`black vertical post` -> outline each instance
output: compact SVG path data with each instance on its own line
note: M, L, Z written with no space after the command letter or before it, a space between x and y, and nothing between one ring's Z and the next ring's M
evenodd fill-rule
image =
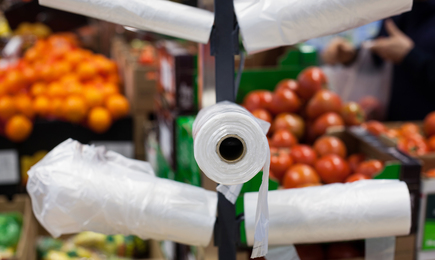
M211 40L212 53L215 57L216 77L216 102L227 101L235 102L236 98L234 76L235 71L234 64L234 56L238 51L236 42L238 35L236 28L236 21L234 13L234 7L233 0L215 0L215 4L214 8L215 14L215 24L212 35ZM220 260L236 260L236 251L238 228L236 221L236 216L235 205L230 202L220 193L218 193L218 220L215 232L215 243L218 247Z

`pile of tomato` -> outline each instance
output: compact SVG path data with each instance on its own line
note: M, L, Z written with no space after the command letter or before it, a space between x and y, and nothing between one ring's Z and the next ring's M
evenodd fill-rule
M286 79L277 84L273 92L265 90L256 90L249 93L244 99L243 106L256 117L270 123L271 127L268 135L271 157L270 177L279 181L284 188L298 188L325 184L351 182L366 179L371 179L382 171L384 167L383 162L367 158L362 154L353 154L348 156L346 146L339 138L325 135L328 127L355 126L364 124L366 119L366 112L359 103L353 102L343 103L340 97L335 93L327 89L327 78L320 68L310 67L301 72L296 80Z
M395 141L398 149L407 154L415 157L424 155L435 152L435 112L432 112L427 115L423 122L422 126L415 123L408 122L403 124L399 127L390 129L382 123L378 121L370 121L362 125L364 127L371 133L376 136L383 135Z

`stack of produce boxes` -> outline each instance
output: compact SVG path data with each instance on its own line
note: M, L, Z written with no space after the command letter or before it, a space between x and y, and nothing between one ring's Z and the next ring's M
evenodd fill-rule
M157 123L157 134L158 144L155 148L156 151L152 152L156 157L157 167L156 171L159 177L167 178L197 186L201 186L201 177L199 169L194 158L192 128L195 116L199 109L199 101L198 88L196 83L197 71L197 46L190 43L181 43L174 41L161 41L156 44L158 56L158 66L159 74L157 79L158 83L157 91L158 93L155 100ZM176 244L175 249L178 256L198 258L202 249ZM168 243L167 241L164 247L167 247Z
M130 102L133 122L133 139L135 152L135 158L140 159L145 159L145 151L144 147L145 137L143 129L146 124L149 124L149 117L154 111L154 99L157 89L157 60L155 48L151 43L138 41L141 46L138 50L134 50L123 38L115 37L112 41L111 55L117 63L120 74L123 78L125 89L125 94Z
M187 169L188 165L196 164L193 157L193 148L192 127L195 116L198 110L198 90L196 82L197 69L196 62L197 58L195 45L187 44L183 44L173 41L162 41L157 44L159 69L158 86L158 94L155 101L158 126L158 141L162 154L168 163L176 173L175 180L200 185L199 176L186 176L187 171L199 172L197 169Z

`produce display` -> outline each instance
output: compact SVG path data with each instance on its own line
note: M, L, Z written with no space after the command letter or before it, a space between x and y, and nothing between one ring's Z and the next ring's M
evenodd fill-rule
M369 121L363 125L369 132L376 136L383 135L396 143L398 149L407 154L416 157L435 153L435 112L428 114L422 123L406 122L397 127L389 128L382 123L377 121Z
M109 236L91 232L83 232L64 240L58 239L54 239L50 237L43 237L38 240L37 250L39 259L44 260L73 260L86 259L99 260L134 259L146 257L148 252L148 246L146 242L134 236L112 235Z
M66 33L52 35L45 39L40 39L24 53L24 57L15 63L11 63L7 67L0 69L0 132L13 142L23 142L32 132L34 118L41 118L52 120L62 120L77 124L85 125L97 133L103 133L109 129L113 121L125 116L129 113L129 104L126 98L120 94L118 73L116 64L102 55L96 54L81 48L74 35Z
M12 258L15 254L16 249L21 236L22 222L23 224L22 214L14 212L9 213L0 213L0 259L5 259Z
M244 99L243 106L256 117L272 124L268 136L271 155L270 177L280 182L283 188L296 188L341 182L350 182L372 178L383 171L385 165L381 161L368 158L363 154L348 154L346 146L339 138L325 135L329 127L356 126L364 124L365 120L365 111L357 102L342 103L341 98L335 93L327 89L327 79L321 69L314 67L310 67L301 72L297 80L285 79L278 84L273 92L262 90L256 90L249 93Z

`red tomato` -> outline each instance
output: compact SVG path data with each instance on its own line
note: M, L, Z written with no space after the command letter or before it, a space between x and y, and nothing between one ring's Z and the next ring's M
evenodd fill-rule
M297 140L295 136L289 131L285 129L279 129L273 133L272 137L270 141L270 145L273 147L282 148L290 148L295 145L296 145L298 141Z
M430 151L435 151L435 136L433 136L429 138L427 142L427 143L429 147Z
M400 128L400 134L405 137L412 136L418 134L416 135L421 135L420 131L420 127L413 123L404 123Z
M314 150L318 153L320 157L325 156L323 155L333 154L337 155L344 159L345 157L346 159L347 151L345 144L339 138L330 136L326 136L319 138L314 144Z
M348 162L352 172L356 172L357 169L362 162L365 161L366 157L364 154L353 154L348 157Z
M351 259L356 258L362 256L362 253L353 243L349 242L341 242L337 243L331 243L328 248L327 253L327 258L325 258L329 260L344 259Z
M426 171L424 175L426 176L424 177L431 178L435 178L435 169L431 169L427 171Z
M302 245L295 245L298 255L300 260L323 260L325 259L323 249L321 244L306 244Z
M369 161L362 162L357 169L356 172L366 175L371 178L372 178L383 171L384 166L382 162L378 160L367 160Z
M257 109L267 109L270 105L272 101L272 92L264 90L258 90L248 93L248 94L244 99L243 105L245 108L251 112Z
M286 113L282 113L277 116L273 122L271 127L271 131L273 132L278 130L279 129L286 129L293 133L298 139L302 138L303 134L304 134L305 124L302 118L299 116L295 114Z
M337 155L333 154L329 154L324 156L317 161L315 165L315 168L323 181L323 182L327 184L340 182L344 182L351 172L348 163L344 159Z
M280 181L289 167L291 166L293 162L288 152L283 149L270 148L271 156L271 164L270 169L273 173L276 178Z
M376 136L378 136L383 133L387 133L388 130L386 126L380 122L379 121L371 120L373 121L369 121L364 124L363 125L364 129L365 127L367 131Z
M370 179L367 175L360 173L355 173L351 175L346 179L345 183L346 182L347 183L363 180Z
M298 77L299 88L297 93L301 97L306 100L309 100L315 93L323 88L327 83L327 79L325 75L321 69L316 67L309 67L301 72Z
M272 123L272 117L268 111L264 109L257 109L252 112L253 116L259 119L263 120L267 122Z
M388 129L386 133L384 134L391 139L395 140L399 138L401 134L400 133L397 129Z
M324 114L315 120L313 127L314 134L318 136L325 134L328 128L334 126L344 126L344 121L338 114L331 112Z
M357 102L348 102L342 107L341 112L341 116L342 116L344 120L346 125L351 126L361 125L365 120L365 113Z
M431 112L425 117L424 122L424 131L426 135L426 136L430 137L435 134L435 112Z
M309 118L314 119L323 114L329 112L333 112L340 113L342 105L341 98L336 94L331 91L327 90L319 90L313 97L309 102L306 109L307 115Z
M269 106L269 110L274 114L287 113L291 113L295 112L299 110L301 106L301 102L298 96L292 91L288 89L280 89L276 91L275 91L273 95L272 100Z
M307 165L301 164L295 164L288 169L285 174L282 183L285 189L294 188L304 184L319 183L320 183L320 179L318 175L312 167Z
M279 182L278 178L277 178L273 172L274 171L269 170L269 178L271 179Z
M383 111L382 106L379 100L376 98L372 96L366 96L361 99L358 102L365 113L367 121L368 120L381 120L383 116Z
M280 81L277 86L276 85L275 91L282 89L288 89L296 93L297 93L299 86L298 82L296 80L290 79L285 79L281 81Z
M290 154L294 162L295 163L308 164L306 165L314 166L315 163L317 159L317 155L315 151L310 147L306 145L294 145L290 151Z
M427 154L429 151L429 147L425 140L420 136L416 135L407 137L403 138L400 138L397 143L397 148L401 151L411 156L419 156Z

